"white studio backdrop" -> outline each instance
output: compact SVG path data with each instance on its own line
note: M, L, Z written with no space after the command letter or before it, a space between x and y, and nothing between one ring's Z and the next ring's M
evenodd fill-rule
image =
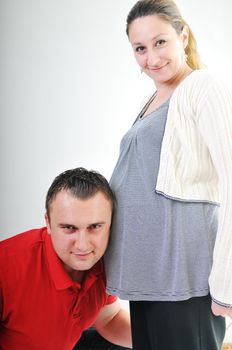
M118 156L120 139L132 123L143 99L154 90L154 86L146 76L140 74L125 33L125 21L128 12L136 1L130 0L101 0L97 1L65 0L0 0L0 146L1 172L0 191L1 195L0 228L0 240L28 229L44 225L44 202L47 190L55 176L66 169L81 166L99 171L109 179ZM202 57L209 68L214 69L230 80L231 76L232 46L230 38L230 0L223 0L219 2L215 0L177 0L183 15L194 31Z
M30 228L43 225L44 203L46 192L54 177L63 170L79 166L100 171L109 179L118 155L120 139L133 121L144 97L151 93L154 88L153 83L145 76L140 74L125 33L125 22L127 13L135 2L131 0L101 0L97 1L65 0L0 0L0 112L1 200L0 233L3 238ZM215 68L227 77L231 74L229 65L232 57L229 24L229 0L218 1L180 0L178 2L184 16L190 24L197 38L202 56L210 68Z

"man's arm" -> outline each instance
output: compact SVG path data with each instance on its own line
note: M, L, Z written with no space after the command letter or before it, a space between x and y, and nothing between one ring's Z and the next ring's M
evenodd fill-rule
M130 322L130 318L129 314L126 310L122 309L118 298L114 303L104 306L100 312L94 326L101 336L113 343L125 347L132 348L132 343Z

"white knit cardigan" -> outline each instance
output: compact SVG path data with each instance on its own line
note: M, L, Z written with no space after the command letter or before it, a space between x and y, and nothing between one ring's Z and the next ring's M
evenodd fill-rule
M226 84L214 76L207 69L201 69L192 72L176 89L171 98L161 151L160 165L156 187L157 192L169 197L185 201L203 201L220 203L218 229L214 251L213 265L209 280L210 292L214 300L222 305L232 306L232 93Z

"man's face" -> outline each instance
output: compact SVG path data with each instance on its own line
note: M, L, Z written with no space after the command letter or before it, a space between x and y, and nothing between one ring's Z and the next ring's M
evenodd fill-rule
M93 197L84 200L76 198L68 191L63 190L57 194L50 206L49 217L45 215L48 231L51 236L53 246L58 256L63 262L66 269L72 278L77 281L81 281L84 271L90 269L103 255L106 249L109 237L112 212L112 207L111 203L102 192L97 192Z

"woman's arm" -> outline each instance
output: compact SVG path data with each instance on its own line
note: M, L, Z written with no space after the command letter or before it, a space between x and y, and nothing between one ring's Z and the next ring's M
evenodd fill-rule
M219 217L218 228L214 251L213 264L209 280L210 292L213 298L218 305L212 304L212 308L213 312L225 315L226 313L230 313L230 306L232 306L232 214L232 97L231 92L225 83L219 80L215 79L209 87L205 98L201 105L197 106L200 113L198 117L198 125L202 136L208 148L210 155L218 176L220 199Z

